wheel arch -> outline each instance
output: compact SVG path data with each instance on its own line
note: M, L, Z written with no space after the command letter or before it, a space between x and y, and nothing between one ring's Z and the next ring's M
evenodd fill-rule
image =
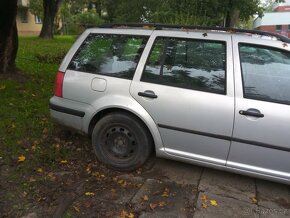
M156 125L152 118L149 120L145 118L141 119L142 115L141 115L130 110L126 108L118 107L114 106L116 107L108 107L101 110L95 113L90 121L88 128L88 134L90 138L91 138L94 127L96 124L100 119L108 114L118 112L124 113L134 117L142 123L144 124L144 126L150 134L151 137L154 144L154 150L157 151L161 149L159 148L163 148L163 147L160 134Z

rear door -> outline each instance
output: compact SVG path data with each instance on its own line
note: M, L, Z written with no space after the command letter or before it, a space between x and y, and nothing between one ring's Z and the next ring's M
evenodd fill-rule
M211 33L199 33L175 31L154 31L143 54L130 88L131 95L145 108L152 117L159 129L164 146L165 151L170 154L187 158L198 161L205 161L220 165L225 165L227 156L229 149L232 133L234 114L234 104L231 39L229 35L222 35Z
M228 166L258 173L266 174L275 177L282 177L290 179L290 78L290 53L289 44L284 43L271 40L263 40L253 39L249 42L248 38L233 36L234 56L235 57L236 97L235 122L233 135L233 139L227 164Z

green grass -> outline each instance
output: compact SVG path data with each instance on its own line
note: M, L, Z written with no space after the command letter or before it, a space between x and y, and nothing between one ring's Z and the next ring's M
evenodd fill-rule
M44 40L37 37L19 37L19 48L17 58L17 67L24 73L24 79L5 79L0 81L0 145L4 147L0 149L0 156L7 163L17 161L18 156L23 155L29 158L33 144L37 146L41 146L42 141L53 127L52 122L49 121L49 112L48 105L49 99L53 94L54 78L59 66L60 58L62 58L75 40L75 37L68 36L64 37L57 37L52 40ZM43 156L41 150L36 155ZM48 57L52 57L50 61ZM33 148L35 154L35 148Z

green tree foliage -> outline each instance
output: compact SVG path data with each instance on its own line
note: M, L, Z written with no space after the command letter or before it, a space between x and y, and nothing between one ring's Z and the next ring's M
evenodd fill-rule
M275 2L282 2L285 0L268 0L263 5L260 0L178 0L126 0L64 0L58 16L62 20L64 33L68 33L77 34L82 31L84 26L95 25L105 22L152 22L157 23L184 24L208 26L222 26L233 27L241 23L247 23L256 14L262 17L264 10L269 10ZM43 13L43 0L33 0L30 4L31 11L40 17Z
M261 0L189 0L161 0L157 1L151 0L103 0L103 7L108 11L108 22L140 22L144 21L149 22L155 22L179 24L204 25L221 25L234 26L239 21L247 21L255 14L262 16L264 9L261 3ZM276 0L280 2L284 0Z
M43 19L43 0L30 0L29 3L29 9L31 13L40 17Z
M152 21L155 22L167 23L180 24L203 25L215 25L219 24L222 18L218 11L220 5L219 4L218 0L206 0L202 1L194 0L181 0L177 1L173 0L160 0L158 5L155 5L155 8L152 8Z

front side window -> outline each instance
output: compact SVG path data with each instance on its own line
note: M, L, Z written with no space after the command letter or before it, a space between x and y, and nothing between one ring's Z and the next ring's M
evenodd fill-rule
M116 77L127 79L132 79L136 68L142 53L147 41L148 37L127 35L120 35L98 34L89 35L75 55L69 65L68 69L90 73Z
M239 47L241 65L242 71L244 95L245 98L286 104L290 104L290 52L270 47L256 45L244 44L240 44Z
M182 88L208 92L221 94L225 94L226 90L226 43L224 42L176 38L161 37L156 39L146 64L141 80L147 82Z

